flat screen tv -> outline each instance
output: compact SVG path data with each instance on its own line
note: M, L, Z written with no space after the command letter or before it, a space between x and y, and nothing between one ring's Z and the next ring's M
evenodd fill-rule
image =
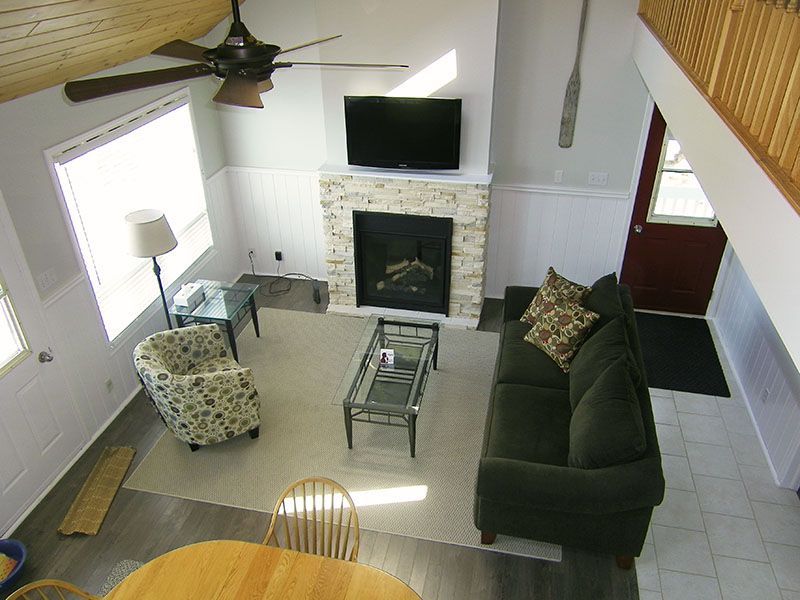
M413 98L370 96L344 96L348 164L363 166L398 169L459 169L460 146L461 99Z

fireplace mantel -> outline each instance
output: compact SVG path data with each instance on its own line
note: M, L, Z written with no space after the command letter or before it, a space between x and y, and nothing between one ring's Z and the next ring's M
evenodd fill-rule
M491 185L493 174L487 174L464 173L449 171L427 171L396 169L385 169L345 165L336 165L326 164L319 168L320 175L345 175L394 179L405 179L419 181L442 182L446 183L461 184Z

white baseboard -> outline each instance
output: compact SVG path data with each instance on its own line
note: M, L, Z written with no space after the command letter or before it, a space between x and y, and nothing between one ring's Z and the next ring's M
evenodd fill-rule
M62 469L54 479L42 490L36 498L16 520L11 525L1 537L10 537L11 535L59 482L108 427L136 396L142 388L138 386L121 404L109 417L87 442L82 446Z

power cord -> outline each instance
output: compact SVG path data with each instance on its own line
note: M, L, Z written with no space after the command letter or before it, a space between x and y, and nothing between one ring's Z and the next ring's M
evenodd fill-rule
M259 293L267 297L285 295L291 291L293 279L291 276L311 281L312 287L312 295L313 301L317 304L321 304L320 285L320 281L304 273L296 272L291 272L284 274L280 274L280 268L281 264L279 261L277 276L271 281L267 287L266 293L263 287L259 287ZM256 276L254 265L254 251L250 250L248 256L251 266L251 272L254 277ZM282 281L287 281L286 287L276 289L276 285Z

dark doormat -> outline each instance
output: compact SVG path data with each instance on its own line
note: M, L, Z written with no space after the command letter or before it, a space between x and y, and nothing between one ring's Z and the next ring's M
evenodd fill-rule
M730 397L730 392L723 373L712 337L707 323L704 319L635 312L649 387L725 397Z

